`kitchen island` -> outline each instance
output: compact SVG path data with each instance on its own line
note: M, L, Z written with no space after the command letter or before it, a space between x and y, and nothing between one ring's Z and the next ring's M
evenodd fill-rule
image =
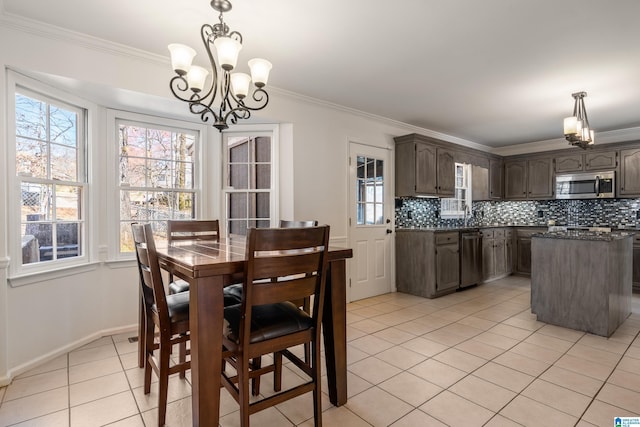
M601 233L575 230L540 233L532 236L531 275L531 311L537 315L538 320L548 323L609 337L631 313L632 273L632 234L623 232Z

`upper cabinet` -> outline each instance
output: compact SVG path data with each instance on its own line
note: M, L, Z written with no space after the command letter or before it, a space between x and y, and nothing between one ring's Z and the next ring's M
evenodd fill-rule
M496 200L502 200L504 192L503 169L503 161L498 159L490 159L489 164L489 199Z
M613 151L606 152L592 152L581 154L559 155L556 157L555 170L556 173L563 173L587 171L606 170L614 170L617 166L617 152Z
M489 169L476 165L472 165L472 197L473 201L489 200Z
M442 147L419 141L397 141L404 138L396 138L396 197L425 196L452 196L455 191L455 182L454 151Z
M625 197L640 197L640 148L636 148L632 149L620 150L620 168L619 191L619 195Z
M539 158L512 160L505 161L504 167L505 187L505 199L515 200L534 199L549 199L553 197L553 159L549 157Z

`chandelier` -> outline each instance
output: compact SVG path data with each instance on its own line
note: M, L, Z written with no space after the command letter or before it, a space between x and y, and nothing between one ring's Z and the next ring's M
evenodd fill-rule
M201 37L210 61L211 77L209 85L205 86L209 70L192 64L196 51L188 46L180 44L172 44L168 46L171 56L172 67L176 74L170 81L170 88L174 96L182 101L188 103L191 113L199 115L203 122L213 121L213 126L220 131L228 128L228 122L236 124L239 119L249 119L252 111L262 110L268 104L269 98L268 93L264 90L272 65L268 60L257 58L251 59L248 63L251 74L231 72L236 66L239 52L242 47L242 35L236 31L231 31L223 19L223 13L231 10L232 6L229 0L211 0L211 7L219 13L219 23L214 25L204 24L201 28ZM252 80L254 87L250 97L254 106L247 105ZM213 53L214 47L216 53L215 58Z
M587 93L583 91L581 92L573 93L572 96L575 100L574 104L573 115L564 119L564 136L570 145L579 147L585 149L589 146L594 144L594 131L590 128L584 103L584 99L587 95Z

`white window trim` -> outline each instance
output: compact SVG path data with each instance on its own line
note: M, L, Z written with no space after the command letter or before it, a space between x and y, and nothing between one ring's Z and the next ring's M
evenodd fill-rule
M248 125L233 125L230 130L222 132L221 145L221 166L220 176L222 188L220 199L220 205L222 209L220 213L220 229L222 235L228 236L227 227L228 216L227 195L229 192L226 183L226 173L228 166L228 157L226 151L226 136L242 135L259 136L267 136L271 137L271 174L270 221L271 227L275 227L279 225L279 199L279 155L280 137L278 124L260 124Z
M20 223L21 216L18 204L8 210L8 238L10 260L8 274L12 286L20 286L38 282L45 280L51 276L56 277L75 274L77 268L84 269L96 258L95 225L94 217L96 197L92 194L96 177L93 166L95 151L91 148L96 137L94 125L97 121L97 106L88 101L45 84L12 70L7 69L7 124L6 135L8 159L15 159L16 154L15 139L15 96L17 87L24 87L26 91L33 92L85 110L84 121L81 125L84 136L82 151L85 178L83 188L85 192L83 196L84 224L83 246L85 251L82 256L61 259L50 262L23 265L20 247L21 238L20 233L14 232L14 226ZM6 175L9 181L7 190L8 200L20 200L20 190L16 176L16 168L15 161L8 161Z
M472 165L465 163L460 163L456 162L454 167L457 167L457 165L462 165L465 167L465 171L467 184L466 190L465 205L471 207L472 203ZM442 200L452 199L454 198L441 198L440 205L440 217L444 219L463 219L465 214L464 210L446 210L446 211L442 208L443 204ZM455 168L454 171L455 174Z
M197 201L196 206L196 217L203 217L206 211L205 207L206 199L203 195L203 174L202 170L207 161L203 147L207 145L207 127L204 125L152 115L137 113L121 110L107 109L106 113L107 117L106 123L107 135L106 142L108 151L107 156L110 167L107 167L107 186L109 190L106 194L111 194L108 200L109 217L114 220L108 222L108 249L106 255L110 262L134 259L134 253L120 253L120 232L119 195L118 172L119 168L118 135L116 124L120 120L140 123L142 125L149 125L176 130L183 130L196 133L194 156L197 160L194 164L194 174L193 179L195 196Z

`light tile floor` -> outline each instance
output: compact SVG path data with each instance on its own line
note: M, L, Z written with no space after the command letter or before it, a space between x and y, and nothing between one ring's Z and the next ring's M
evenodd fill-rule
M530 312L530 280L520 277L511 277L433 300L397 293L361 300L348 305L348 404L334 408L324 396L323 419L325 426L525 426L613 426L614 416L640 416L640 295L634 294L632 316L608 339L539 322ZM157 389L147 396L142 392L143 375L136 365L136 344L127 342L131 333L105 337L19 376L8 387L0 388L0 426L154 426L156 422ZM254 426L313 426L310 394L251 416ZM191 384L174 376L169 385L168 426L191 426ZM221 426L239 425L237 405L223 389L221 405ZM302 381L289 364L284 377L284 385ZM270 390L271 378L264 378L261 391Z

